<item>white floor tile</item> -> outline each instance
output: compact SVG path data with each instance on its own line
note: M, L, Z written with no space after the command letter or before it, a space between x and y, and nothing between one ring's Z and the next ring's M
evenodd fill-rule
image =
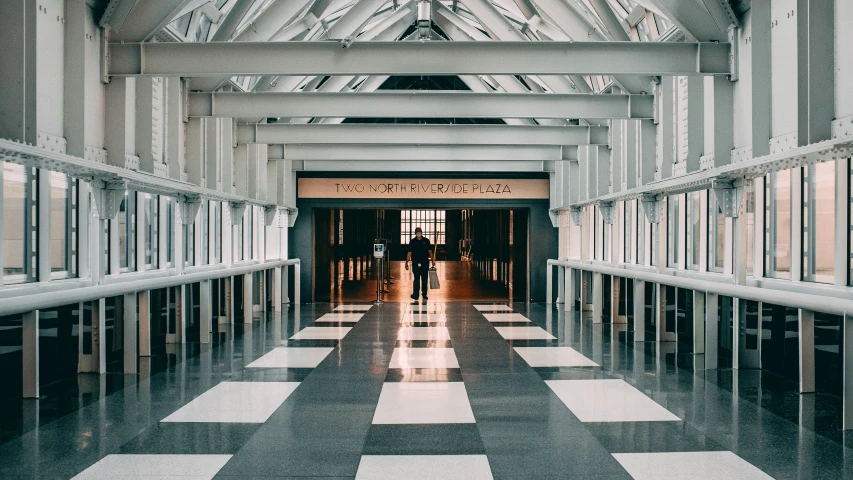
M483 313L482 315L490 322L531 322L528 318L521 314L517 313Z
M515 347L514 350L532 367L576 367L597 366L599 365L570 347Z
M432 313L423 313L409 312L403 316L401 323L425 322L436 323L446 323L446 314Z
M230 459L233 455L199 454L112 454L105 457L73 478L73 480L133 478L145 478L149 479L169 477L187 479L212 479L217 473Z
M464 382L391 382L384 383L373 419L373 424L438 424L475 423L465 387Z
M363 313L329 313L322 316L315 320L315 323L355 323L359 321L364 315Z
M445 369L450 368L460 368L454 352L453 348L395 348L390 361L389 368L400 368L404 369L417 368Z
M300 382L222 382L193 400L161 421L164 422L211 423L264 423L298 386Z
M632 386L622 380L616 379L599 379L595 380L551 380L545 382L580 421L585 422L631 422L654 421L679 421L679 418Z
M552 340L556 338L542 328L535 326L530 326L516 327L494 327L504 339L511 340Z
M345 337L353 327L314 327L310 326L301 330L301 331L290 337L291 340L339 340Z
M333 310L337 312L344 311L349 311L353 312L358 311L364 312L370 310L372 307L372 305L360 304L345 305L339 305Z
M397 340L450 340L449 333L447 327L436 326L434 327L404 327L399 328Z
M492 476L487 457L483 455L391 455L387 456L362 456L356 475L356 480L396 480L400 479L421 480L455 480L459 479L474 480L492 480Z
M248 365L247 368L314 368L334 349L330 347L278 347Z
M613 456L628 472L635 480L670 480L685 479L722 480L734 479L743 480L766 480L772 478L753 465L729 451L716 451L712 452L672 452L650 453L614 453Z
M506 305L473 305L475 309L479 311L492 312L501 312L505 311L510 312L514 309Z

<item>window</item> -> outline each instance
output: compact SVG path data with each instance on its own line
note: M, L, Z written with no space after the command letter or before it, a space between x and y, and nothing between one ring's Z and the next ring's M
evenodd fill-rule
M600 207L597 205L593 205L592 210L593 220L592 218L593 226L593 259L600 260L603 258L603 241L601 233L602 232L601 225L602 223L601 218Z
M244 255L243 244L245 240L242 234L242 229L245 222L245 213L239 218L235 218L234 211L232 208L232 262L237 262L244 259Z
M122 201L117 218L118 230L119 252L119 271L134 271L136 268L136 261L135 257L136 247L136 192L128 191Z
M679 261L679 248L680 234L679 225L680 205L681 195L674 195L667 198L667 237L668 253L667 262L669 267L678 267Z
M193 266L195 263L195 230L194 225L187 225L185 224L181 226L184 230L184 261L186 266Z
M790 279L791 217L792 206L791 191L791 170L786 170L772 173L766 179L766 206L765 210L767 230L765 238L766 266L766 275L773 278Z
M253 257L253 252L254 212L254 206L247 206L244 211L242 226L242 253L241 260L251 260Z
M803 215L802 247L803 261L802 279L809 282L834 283L835 223L835 160L803 167L802 203Z
M436 244L445 244L445 229L446 223L444 210L401 210L401 245L408 245L410 241L415 235L414 230L419 227L422 229L424 237L428 238L432 242Z
M159 265L159 196L146 193L142 195L143 207L144 250L145 266L148 269L156 269Z
M76 193L77 183L62 173L50 172L50 189L51 193L50 204L50 256L51 272L55 272L57 277L72 276L76 275L76 233L77 223L76 212L77 208Z
M210 206L211 216L211 232L210 234L213 240L213 258L212 263L222 263L222 237L221 233L222 221L222 203L218 201L211 201Z
M709 195L708 224L708 271L722 273L725 265L725 216L717 202L716 195L710 190Z
M633 259L633 251L635 244L633 236L633 223L636 216L635 208L637 200L631 200L623 202L624 220L624 263L632 263Z
M700 264L701 253L700 240L701 240L700 225L701 217L703 213L701 210L701 200L702 192L692 192L687 194L687 254L687 267L694 270L699 268Z
M37 229L37 170L10 163L4 163L2 172L3 191L2 234L3 250L3 283L19 283L35 281L37 276Z
M637 204L637 256L636 263L644 265L647 257L646 248L647 222L644 209L643 204L640 200L636 200Z
M174 261L175 235L175 200L171 198L165 198L165 213L166 217L165 222L165 226L166 230L165 235L165 257L168 266L172 266Z
M605 221L604 214L601 208L598 208L600 231L602 232L601 239L602 254L601 259L605 261L610 261L610 257L612 249L610 244L611 242L609 225Z
M195 224L196 234L199 238L199 242L198 246L199 250L199 256L198 265L205 265L209 263L209 210L209 202L202 200L199 210L199 222Z

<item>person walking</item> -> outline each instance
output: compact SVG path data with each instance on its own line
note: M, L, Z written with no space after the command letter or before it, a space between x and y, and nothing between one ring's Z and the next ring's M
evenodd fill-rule
M413 291L411 298L416 301L418 300L418 295L419 289L422 293L423 300L428 300L427 292L428 286L428 282L429 262L432 262L432 266L435 266L431 244L430 240L424 237L421 227L415 228L415 237L411 239L407 254L405 268L409 270L409 263L412 262L412 271L414 276L413 285Z

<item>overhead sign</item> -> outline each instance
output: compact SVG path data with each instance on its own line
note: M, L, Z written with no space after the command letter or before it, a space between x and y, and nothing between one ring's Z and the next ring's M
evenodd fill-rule
M397 179L365 178L298 178L298 198L307 199L549 199L549 181L545 179Z

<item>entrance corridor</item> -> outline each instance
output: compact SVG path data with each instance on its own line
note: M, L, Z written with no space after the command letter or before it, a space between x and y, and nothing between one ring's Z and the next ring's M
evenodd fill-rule
M815 430L822 413L803 395L793 404L790 393L761 378L762 371L692 371L691 362L680 360L675 342L659 350L654 342L626 343L621 325L593 324L591 316L547 305L518 303L430 302L423 304L321 304L294 306L282 313L268 314L250 324L214 324L214 342L175 353L182 360L151 376L86 375L91 378L124 377L126 385L63 416L0 444L0 478L117 478L152 477L233 478L486 479L490 478L675 479L806 479L853 478L853 436Z

